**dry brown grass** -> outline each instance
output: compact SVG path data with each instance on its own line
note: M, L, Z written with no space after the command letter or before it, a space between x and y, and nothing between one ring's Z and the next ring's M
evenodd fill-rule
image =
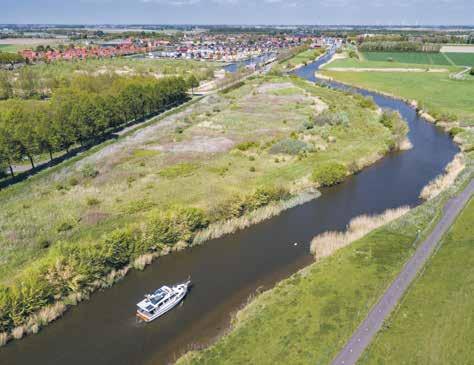
M409 150L413 148L413 144L411 142L408 138L409 137L406 137L399 143L398 148L398 149L402 151L407 150Z
M263 221L279 214L283 211L292 207L303 204L320 196L319 192L308 191L286 201L282 201L275 203L271 203L268 205L251 212L244 216L232 219L222 222L213 223L207 228L197 233L193 241L193 245L200 244L206 241L220 237L224 235L232 233Z
M14 339L19 339L23 338L23 337L25 333L25 329L23 325L22 325L13 329L11 334Z
M446 166L444 174L440 175L426 185L422 190L420 194L420 198L427 200L431 199L437 196L444 190L453 184L456 178L459 174L465 167L465 161L463 153L458 153L448 165Z
M0 333L0 347L6 345L7 341L8 343L9 337L8 333L4 332L2 333Z
M134 261L132 265L134 269L142 270L148 265L158 256L157 254L149 253L150 254L145 254L140 256L136 259Z
M346 231L344 232L331 231L325 232L313 238L311 245L311 253L315 256L316 260L332 255L336 251L361 238L369 232L384 225L389 222L395 220L406 213L411 209L407 206L403 206L395 209L390 209L379 215L363 215L353 218L349 223Z

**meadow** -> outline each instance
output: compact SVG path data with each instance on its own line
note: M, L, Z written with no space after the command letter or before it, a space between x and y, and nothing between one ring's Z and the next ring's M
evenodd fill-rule
M471 123L474 119L474 105L472 102L474 95L474 80L470 79L462 80L452 80L448 72L438 73L421 72L415 73L391 72L332 72L328 70L323 70L324 75L332 77L337 80L369 89L376 90L399 96L411 100L417 100L421 108L425 109L437 119L459 120ZM332 67L333 63L328 66Z
M472 309L474 305L474 273L472 269L474 265L474 229L472 223L474 219L474 200L471 200L444 239L441 247L430 260L425 269L406 294L398 307L386 323L383 330L379 334L358 363L363 364L395 363L400 364L469 364L474 357L474 349L471 342L474 337L474 313Z
M448 59L444 53L415 52L362 52L363 58L369 61L378 61L389 62L388 59L393 60L394 63L423 64L421 65L455 65Z
M314 60L323 53L324 53L324 49L309 49L295 55L295 56L281 63L281 66L285 68L292 68L301 65L303 65Z

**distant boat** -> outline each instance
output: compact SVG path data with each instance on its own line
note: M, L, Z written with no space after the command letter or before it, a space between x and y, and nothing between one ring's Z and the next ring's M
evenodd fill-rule
M192 282L188 279L187 281L170 287L168 286L163 286L151 294L147 294L144 299L137 304L137 310L136 315L146 322L150 322L166 313L180 303L186 295Z

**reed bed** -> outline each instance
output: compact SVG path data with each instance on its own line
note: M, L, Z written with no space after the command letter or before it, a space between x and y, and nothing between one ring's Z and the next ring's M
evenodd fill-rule
M311 252L315 257L318 260L331 255L336 251L363 237L369 232L386 224L398 218L407 213L411 209L407 206L403 206L401 207L387 210L383 213L379 215L363 215L353 218L349 223L345 232L329 231L314 237L311 243Z
M255 210L242 217L235 218L222 222L217 222L210 225L205 229L197 233L193 240L193 245L197 245L209 240L221 237L227 234L230 234L248 227L275 216L279 214L283 211L310 201L320 196L319 192L315 190L311 190L301 193L293 198L283 201L273 203Z
M408 137L406 137L399 143L398 148L401 151L409 150L413 148L413 144L411 142Z
M4 332L2 333L0 333L0 347L5 345L8 341L9 340L9 336L8 333Z
M451 186L454 182L457 177L460 173L465 167L465 159L463 153L458 153L448 165L446 166L444 174L440 175L426 185L422 190L420 194L420 198L427 200L434 198L447 188Z

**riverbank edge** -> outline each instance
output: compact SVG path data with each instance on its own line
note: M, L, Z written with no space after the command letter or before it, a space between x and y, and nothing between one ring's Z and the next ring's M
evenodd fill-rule
M299 270L285 279L278 282L271 288L265 291L256 293L232 316L231 324L222 331L221 335L216 337L212 342L202 346L199 350L193 350L186 352L179 357L174 365L190 365L202 351L211 348L228 336L246 322L252 320L252 316L245 316L246 312L251 312L253 307L265 306L264 300L270 296L278 296L277 290L287 286L291 286L294 281L297 277L306 275L315 266L325 262L332 255L314 262ZM409 211L404 215L397 219L371 231L362 237L340 250L349 249L354 244L363 239L372 233L393 223L405 220L410 220L412 216L418 211L424 209L429 209L430 204L434 204L435 213L430 221L426 223L413 243L413 245L423 241L432 231L441 217L444 206L448 200L456 195L467 186L474 176L474 160L470 160L469 164L459 175L454 183L432 199L426 201ZM374 298L372 305L368 308L367 314L382 296L385 291L390 285L390 280L377 298ZM400 267L402 267L410 258L409 256Z
M197 232L191 244L179 242L173 247L164 245L161 251L142 255L119 270L113 270L104 277L95 281L88 289L72 293L66 297L44 307L37 312L27 317L22 325L16 327L9 333L0 333L0 348L13 340L18 340L37 333L42 328L61 317L69 308L89 299L91 294L99 290L108 288L125 277L131 269L142 270L160 257L175 251L179 251L202 244L210 240L219 238L246 228L278 215L286 210L308 202L319 197L321 193L317 190L318 184L312 183L310 187L306 186L299 190L293 191L290 199L271 203L248 213L241 217L225 221L213 223L207 228ZM387 148L369 155L360 157L354 169L348 172L345 179L376 163L394 150ZM171 110L165 115L156 116L124 134L118 140L126 137L140 129L159 121L168 116L180 111L205 98L207 96L200 96ZM55 170L61 166L66 167L68 163L74 163L106 146L115 140L99 145L79 156L52 168Z

